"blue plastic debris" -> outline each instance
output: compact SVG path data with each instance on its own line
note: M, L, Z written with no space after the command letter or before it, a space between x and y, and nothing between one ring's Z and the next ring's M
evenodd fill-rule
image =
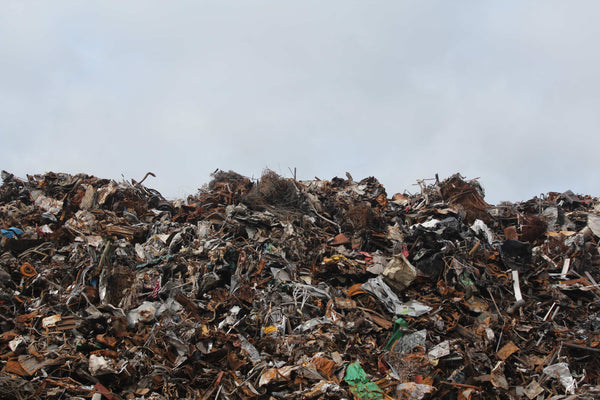
M1 234L6 238L15 238L15 237L19 238L25 233L20 229L15 227L11 227L7 229L1 229Z

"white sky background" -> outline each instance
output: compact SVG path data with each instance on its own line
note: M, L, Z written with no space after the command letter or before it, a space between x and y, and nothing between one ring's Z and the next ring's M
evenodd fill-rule
M76 1L0 1L0 168L21 176L49 171L90 174L105 178L141 179L148 170L158 175L144 182L170 198L185 197L210 180L209 174L218 168L258 178L265 167L287 177L296 166L299 179L329 179L350 172L356 180L375 175L385 186L389 195L406 190L417 193L416 179L460 172L468 178L480 177L490 203L525 200L544 192L569 190L600 196L600 137L597 133L600 120L600 2L594 1L315 1L105 1L95 3Z

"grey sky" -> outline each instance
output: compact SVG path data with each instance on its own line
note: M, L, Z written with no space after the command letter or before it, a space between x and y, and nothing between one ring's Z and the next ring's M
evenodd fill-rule
M460 172L469 178L480 177L489 202L525 200L551 190L599 195L600 139L596 133L600 120L600 54L597 49L600 40L599 3L594 1L328 1L104 1L93 4L77 1L0 1L0 167L21 176L48 171L83 172L103 177L140 179L149 170L158 175L146 183L172 198L194 193L217 167L257 178L265 167L290 177L289 168L297 168L299 179L342 177L347 170L357 179L375 175L390 193L416 190L415 179Z

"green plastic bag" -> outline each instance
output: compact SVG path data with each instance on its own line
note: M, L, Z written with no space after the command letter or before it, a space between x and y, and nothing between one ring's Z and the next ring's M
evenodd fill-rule
M366 399L370 400L383 399L383 392L376 383L372 382L366 373L361 367L359 361L351 364L347 367L344 380L349 384L351 393L356 397L360 399Z
M386 350L390 350L392 349L394 344L404 335L404 328L407 328L408 326L407 322L401 318L399 318L394 322L393 329L393 333L388 342L384 348Z

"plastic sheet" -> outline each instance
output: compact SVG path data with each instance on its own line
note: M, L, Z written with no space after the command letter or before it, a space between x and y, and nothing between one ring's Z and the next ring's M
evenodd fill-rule
M349 364L346 370L344 379L350 386L350 391L359 399L371 400L384 399L383 392L376 383L372 382L358 362Z

